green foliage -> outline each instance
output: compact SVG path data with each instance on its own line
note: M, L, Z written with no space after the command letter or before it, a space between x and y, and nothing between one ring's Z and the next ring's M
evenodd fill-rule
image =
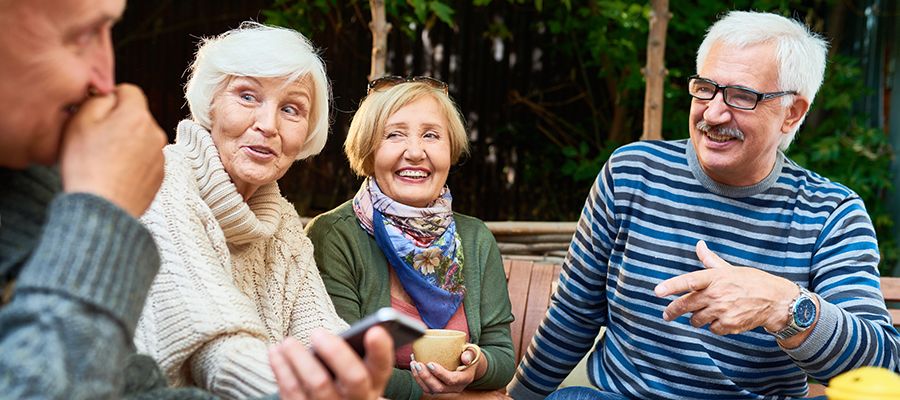
M457 9L503 7L528 14L534 47L544 51L543 60L565 60L527 91L511 97L509 108L521 115L530 115L533 120L509 120L505 126L493 127L505 135L516 137L517 183L533 188L558 187L560 179L581 184L591 181L616 146L636 140L641 135L644 86L641 70L645 63L650 13L649 1L625 0L496 0L386 0L386 12L394 28L414 40L417 30L440 24L456 29ZM851 57L835 57L829 61L828 74L807 122L789 151L789 156L802 165L853 189L863 198L880 240L883 268L897 263L900 252L891 231L894 222L886 207L892 181L890 163L894 154L883 131L870 127L853 105L865 92L860 68ZM663 136L667 139L687 138L690 99L685 90L686 78L694 73L696 51L709 25L725 12L734 9L768 11L801 19L821 30L834 0L694 0L670 2L671 18L668 25L665 61L669 76L664 88ZM310 34L336 28L342 18L330 17L348 4L368 13L368 0L318 1L276 0L274 9L263 12L269 23L291 26ZM552 196L537 196L533 201L534 214L518 216L557 219L577 217L577 210L569 210ZM505 25L515 18L489 20L482 35L487 40L500 40L512 47L516 40L516 28Z
M806 126L799 132L788 154L792 160L822 175L847 186L856 192L864 201L877 233L882 260L880 267L882 275L890 275L890 268L898 262L898 242L892 233L894 222L886 200L893 188L890 164L893 158L893 152L885 133L880 129L868 127L865 116L854 111L854 100L868 93L869 89L864 86L862 72L856 59L844 56L837 56L832 59L826 74L826 80L816 99L814 106L819 114L825 115L818 123Z

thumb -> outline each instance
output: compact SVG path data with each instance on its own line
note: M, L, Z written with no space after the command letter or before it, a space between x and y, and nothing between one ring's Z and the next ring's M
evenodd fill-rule
M696 246L696 253L699 259L703 264L705 268L724 268L731 267L731 265L709 249L704 240L699 240Z
M461 362L465 365L470 365L474 360L475 356L474 351L470 350L466 350L461 354L460 358Z
M364 337L364 345L366 352L365 363L372 379L373 386L379 393L383 392L385 386L390 378L393 369L391 368L394 364L394 347L392 338L384 328L377 326L368 330Z

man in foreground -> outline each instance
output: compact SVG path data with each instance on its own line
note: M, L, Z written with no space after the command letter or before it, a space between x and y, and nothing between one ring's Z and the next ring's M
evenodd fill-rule
M0 265L0 398L121 399L135 382L126 382L134 329L148 289L160 265L156 247L147 231L136 219L152 201L163 177L163 153L166 137L151 116L142 92L135 86L114 84L110 29L125 9L125 0L0 0L0 23L5 29L0 38L0 111ZM311 398L338 393L341 397L375 398L384 387L393 361L391 341L384 330L374 329L366 339L369 357L363 362L338 338L326 334L313 341L337 375L334 380L305 348L290 339L270 351L282 398ZM199 391L163 392L157 398L207 398Z

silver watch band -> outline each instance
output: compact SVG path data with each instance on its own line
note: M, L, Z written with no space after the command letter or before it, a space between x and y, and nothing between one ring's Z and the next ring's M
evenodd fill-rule
M766 331L773 335L779 340L786 340L810 328L808 327L802 327L796 324L796 319L795 312L797 303L805 297L808 298L812 298L811 293L800 285L797 283L800 292L789 305L789 316L788 325L780 331L774 332Z

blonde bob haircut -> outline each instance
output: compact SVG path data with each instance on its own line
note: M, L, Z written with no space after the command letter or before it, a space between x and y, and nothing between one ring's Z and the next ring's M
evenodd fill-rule
M374 176L374 155L384 137L384 128L389 117L405 106L426 96L434 98L443 110L449 124L448 135L450 144L451 162L455 164L463 154L468 153L469 145L462 117L456 105L443 90L422 82L406 82L384 89L371 91L363 101L352 119L344 147L351 169L359 176Z
M300 160L319 153L323 148L327 139L329 120L330 89L323 63L309 40L298 32L284 28L266 26L252 21L246 21L236 28L215 37L202 39L190 69L190 76L185 87L185 95L193 120L208 130L212 131L211 108L214 99L233 77L284 78L286 85L308 77L313 85L308 135L296 159Z

